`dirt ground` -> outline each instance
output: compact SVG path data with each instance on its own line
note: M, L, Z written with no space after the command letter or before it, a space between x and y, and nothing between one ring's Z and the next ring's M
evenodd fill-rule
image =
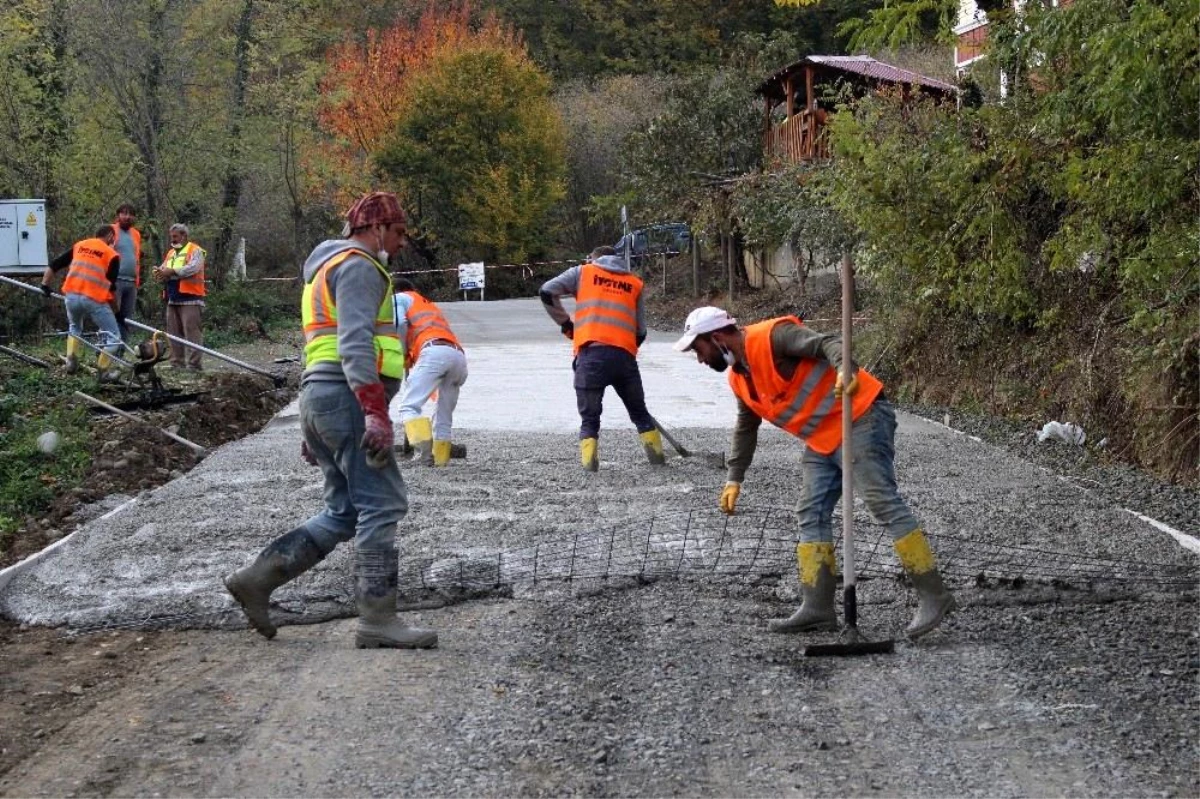
M226 353L281 375L284 384L277 388L271 379L210 358L204 373L160 370L165 387L196 396L194 400L135 412L142 424L110 414L96 414L92 420L92 462L81 485L59 496L47 512L30 517L0 560L0 569L33 554L125 498L163 484L192 468L201 459L195 452L152 429L163 428L209 449L256 432L295 396L300 370L292 363L277 364L274 359L294 354L289 342L265 343L223 349ZM74 719L89 712L102 697L133 676L159 649L175 647L179 634L137 631L75 637L65 636L59 630L22 627L0 619L0 763L0 777L37 750ZM114 404L138 398L142 393L111 388L94 392L97 397Z

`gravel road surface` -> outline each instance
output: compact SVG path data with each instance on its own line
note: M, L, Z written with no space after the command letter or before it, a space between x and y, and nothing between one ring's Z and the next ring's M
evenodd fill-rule
M300 462L295 414L284 413L263 432L218 450L188 474L93 521L0 587L0 612L26 623L103 629L175 620L179 645L155 651L140 673L0 781L3 795L741 795L1194 796L1200 794L1197 597L1197 556L1171 535L1196 535L1178 520L1178 499L1195 504L1195 493L1165 494L1175 514L1167 530L1131 512L1159 519L1152 500L1133 506L1103 489L919 417L902 413L897 443L899 483L941 554L962 609L940 631L889 656L805 660L802 644L835 636L772 636L765 620L791 612L796 600L790 550L801 451L788 436L765 430L742 496L746 511L730 520L713 510L724 476L703 453L723 451L734 406L721 377L670 349L671 334L654 333L641 358L651 411L695 454L654 469L644 462L632 427L610 393L597 475L578 469L568 347L534 300L445 306L471 361L455 432L469 455L440 471L404 466L413 508L400 533L406 596L415 621L440 630L441 648L425 652L354 651L347 548L277 594L279 620L297 622L269 643L247 630L220 587L220 577L320 507L320 476ZM855 508L868 573L860 589L862 631L873 638L897 636L915 607L879 531L862 508Z

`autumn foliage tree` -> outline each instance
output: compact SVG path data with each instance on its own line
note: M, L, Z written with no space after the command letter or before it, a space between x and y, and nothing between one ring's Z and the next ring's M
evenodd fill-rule
M372 187L372 159L399 122L409 102L409 86L413 76L425 70L437 55L471 46L520 47L518 35L490 14L474 25L469 4L444 4L431 2L414 26L401 22L383 30L369 29L363 41L346 41L330 49L326 56L327 72L319 87L324 101L318 112L319 127L332 138L310 157L310 167L325 174L339 200L347 200Z
M481 41L462 47L446 47L410 82L406 109L376 161L383 173L396 180L411 203L421 226L436 235L442 250L460 257L517 263L542 252L549 238L548 221L555 205L565 194L565 149L562 120L552 100L550 81L518 45Z

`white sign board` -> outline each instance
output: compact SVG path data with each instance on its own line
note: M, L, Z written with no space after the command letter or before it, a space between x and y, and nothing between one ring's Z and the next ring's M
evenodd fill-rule
M485 286L485 267L483 262L477 262L473 263L461 264L458 267L460 290L482 290Z

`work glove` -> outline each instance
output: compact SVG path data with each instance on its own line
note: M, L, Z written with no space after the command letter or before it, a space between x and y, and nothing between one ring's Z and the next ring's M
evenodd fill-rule
M317 466L319 465L317 460L309 448L306 441L302 441L300 451L301 456L304 461L311 466Z
M43 283L40 286L42 292L47 298L51 298L53 293L52 288L48 285Z
M574 328L574 324L572 320L569 319L561 324L560 329L565 337L573 340Z
M844 395L853 396L856 392L858 388L857 373L852 376L849 385L843 385L843 372L839 370L835 381L834 392L836 398L841 399Z
M734 514L738 498L740 494L741 486L740 482L728 481L725 485L721 493L719 501L719 507L722 512L730 515Z
M364 451L368 465L377 469L383 469L394 456L394 433L392 424L388 414L388 402L385 389L382 383L370 383L354 390L355 395L363 411L365 419L365 431L360 445Z

